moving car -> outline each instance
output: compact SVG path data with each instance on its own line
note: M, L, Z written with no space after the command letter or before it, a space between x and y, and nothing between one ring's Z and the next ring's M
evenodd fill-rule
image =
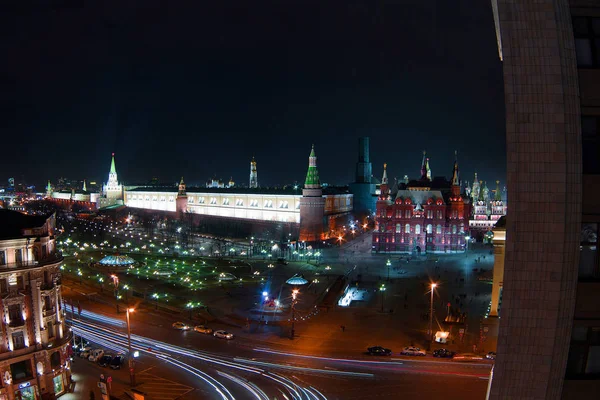
M194 327L194 331L199 333L208 334L212 334L213 332L213 330L203 325L199 325Z
M400 354L402 355L419 356L425 356L426 352L417 347L412 346L408 346L403 349Z
M440 349L438 349L432 352L434 357L445 358L453 358L455 355L457 353L444 348Z
M370 347L367 349L369 354L372 355L385 355L387 356L392 354L392 351L389 349L379 346L372 346L374 347Z
M219 330L214 332L214 337L226 339L228 340L233 339L234 335L233 334L223 330Z
M124 361L124 356L122 355L118 355L114 357L110 363L110 368L114 370L119 369L120 369Z
M496 358L496 353L494 352L488 352L485 357L486 359L491 360L495 360Z
M113 358L113 356L111 355L105 354L98 360L98 364L102 367L107 367L111 362Z
M104 354L104 350L100 349L95 349L90 352L90 353L88 360L92 362L96 362L100 359L101 359Z
M182 322L176 322L172 324L172 327L177 330L184 330L186 331L190 329L190 326Z

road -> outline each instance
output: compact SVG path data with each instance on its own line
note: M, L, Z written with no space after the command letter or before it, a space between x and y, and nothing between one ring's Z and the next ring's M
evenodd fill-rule
M288 353L283 349L274 349L237 338L230 341L221 340L191 331L176 331L168 324L154 318L141 318L137 316L133 325L132 348L141 352L145 371L150 364L153 369L151 381L171 376L172 385L179 385L178 399L210 398L215 399L295 399L299 400L397 398L401 395L403 399L441 398L448 399L484 399L491 364L477 363L468 364L429 358L413 358L394 355L390 358L374 359L362 354L331 357ZM127 342L123 320L83 310L81 318L72 321L75 334L82 334L92 342L114 351L126 352ZM74 365L75 373L78 366L81 362Z

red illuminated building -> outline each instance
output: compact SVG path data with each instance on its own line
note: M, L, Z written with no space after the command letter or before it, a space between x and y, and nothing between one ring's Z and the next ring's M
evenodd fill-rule
M442 177L436 177L432 179L429 161L424 152L420 179L403 183L396 182L390 189L385 165L379 196L376 206L376 225L372 239L372 251L379 253L430 253L461 252L465 250L465 238L468 234L469 218L471 207L470 199L462 194L457 160L454 164L453 173L450 181Z

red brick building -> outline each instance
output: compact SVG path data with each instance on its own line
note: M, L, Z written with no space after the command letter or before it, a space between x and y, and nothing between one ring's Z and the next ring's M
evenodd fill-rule
M376 206L376 225L372 239L372 251L378 253L429 253L461 252L465 250L465 238L468 234L469 220L471 205L469 198L461 194L458 166L455 162L451 181L437 177L432 179L428 160L424 155L421 171L421 179L404 183L396 183L390 189L385 164L380 193Z

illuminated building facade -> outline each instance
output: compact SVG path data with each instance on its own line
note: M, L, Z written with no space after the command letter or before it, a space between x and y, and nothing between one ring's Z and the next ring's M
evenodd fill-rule
M63 259L56 251L55 242L55 216L31 216L8 210L0 210L0 308L1 312L0 369L0 400L26 399L39 399L48 396L58 396L66 392L70 382L70 333L65 324L65 313L62 307L60 269Z
M372 251L379 253L418 253L431 252L435 253L454 252L461 252L465 250L465 238L468 234L468 219L470 212L470 202L467 196L461 195L458 164L455 160L451 182L443 178L432 178L428 159L424 153L421 170L421 180L411 181L407 184L397 183L390 189L385 164L380 189L380 195L376 206L375 227L372 238Z
M112 153L111 164L109 173L108 180L104 185L102 189L102 194L97 200L97 207L102 208L118 204L122 204L123 200L123 187L118 181L117 171L116 170L114 153Z
M471 199L473 206L473 211L469 223L469 227L473 236L477 236L479 239L483 238L485 233L490 232L501 217L506 215L507 208L506 193L500 189L500 182L496 180L496 189L491 191L487 186L486 181L478 181L477 173L475 173L475 178L471 187L467 186L466 193ZM492 192L494 196L491 196Z
M256 188L258 187L257 166L254 156L251 161L250 169L249 188Z
M313 148L309 157L309 168L302 194L292 187L271 189L261 188L187 188L182 178L179 187L140 187L125 191L124 196L125 205L136 209L161 211L178 214L181 218L185 215L200 217L210 217L251 222L282 223L291 224L299 240L314 241L327 237L329 232L336 229L338 222L342 225L346 223L345 217L349 217L353 209L353 196L346 188L328 187L322 189L316 167L316 156Z

